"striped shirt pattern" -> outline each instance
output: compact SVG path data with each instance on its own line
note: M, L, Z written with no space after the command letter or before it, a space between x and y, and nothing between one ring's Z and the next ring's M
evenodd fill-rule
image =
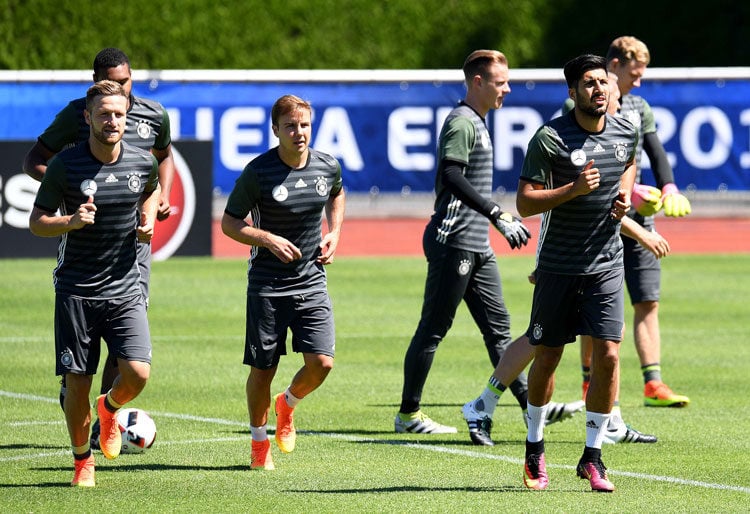
M320 249L322 212L329 198L338 194L342 188L341 167L334 157L310 148L308 162L303 169L292 169L279 158L277 146L252 160L244 169L228 198L225 212L234 218L244 219L250 214L253 226L285 238L297 246L302 254L301 259L284 264L265 247L253 247L249 261L248 282L248 293L263 296L284 296L302 294L326 289L326 279L324 267L316 262Z
M432 217L426 228L427 235L440 243L451 247L474 252L485 252L489 247L489 220L483 215L465 205L448 191L442 184L441 173L445 159L465 164L464 175L470 184L485 198L491 198L493 173L493 153L491 139L484 120L469 106L461 104L451 111L445 121L439 139L438 166L435 185L436 198Z
M586 195L582 195L562 204L543 214L537 253L537 268L544 271L563 274L591 274L622 267L622 243L620 239L620 221L611 219L610 212L620 187L620 180L628 162L634 157L638 136L635 126L623 118L606 115L605 129L599 133L589 133L580 128L571 112L549 122L540 128L530 142L521 175L522 179L542 184L548 189L554 189L575 181L588 161L592 159L601 176L599 188Z
M93 200L96 206L95 223L62 235L58 251L58 262L54 272L55 292L84 298L99 299L119 298L142 293L139 284L140 275L136 262L136 241L137 209L143 192L152 192L158 185L157 163L154 155L123 142L118 160L112 164L102 164L90 153L88 141L74 147L64 150L51 159L37 194L35 206L49 212L54 212L59 208L62 215L72 214L88 199L81 191L81 183L88 179L94 180L98 188Z

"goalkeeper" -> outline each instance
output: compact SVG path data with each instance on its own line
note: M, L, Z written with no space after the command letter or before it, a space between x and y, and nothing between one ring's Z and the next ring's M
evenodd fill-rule
M663 147L657 135L654 117L650 106L642 97L631 94L631 90L640 86L642 76L651 59L648 49L642 41L630 36L621 36L612 42L606 55L609 71L617 75L619 89L621 94L619 114L634 123L641 134L642 148L649 158L657 187L642 185L641 148L637 152L637 176L631 199L633 209L627 214L648 231L654 231L654 214L663 209L664 215L672 217L680 217L690 214L691 208L688 199L680 193L675 184L673 172ZM658 312L659 308L661 271L659 260L634 240L624 237L624 262L626 283L634 311L634 338L644 382L644 405L656 407L684 407L690 402L687 396L676 394L663 382L661 372L661 350ZM584 359L583 366L585 392L588 366Z
M457 428L436 423L420 410L421 396L437 347L451 326L459 304L464 301L480 329L493 367L497 365L507 345L511 343L509 314L504 303L497 261L490 245L488 232L491 224L504 235L512 250L527 245L530 233L518 218L503 212L499 206L491 201L493 170L492 140L485 124L485 117L490 111L501 107L505 96L510 93L507 60L502 53L492 50L477 50L467 57L463 69L467 91L463 101L450 112L443 125L439 139L435 193L435 210L424 232L423 245L428 267L420 321L406 353L404 363L404 382L400 409L393 424L397 433L439 434L456 432ZM510 385L520 405L526 408L527 388L524 375Z

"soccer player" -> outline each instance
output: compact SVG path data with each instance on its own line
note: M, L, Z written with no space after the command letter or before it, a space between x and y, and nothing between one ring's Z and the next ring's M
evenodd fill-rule
M335 343L334 322L324 266L333 262L344 217L345 201L340 165L334 157L311 148L311 104L295 96L286 94L275 102L271 111L273 133L279 140L279 145L254 159L244 169L229 196L222 220L222 230L228 237L252 247L248 273L246 333L244 363L250 366L246 389L251 435L251 469L274 469L267 432L267 423L271 402L270 389L281 356L286 354L287 329L292 331L292 351L302 353L304 363L285 390L272 398L277 419L275 441L283 453L294 451L296 441L293 413L298 403L321 385L333 367ZM321 213L325 209L328 231L321 239ZM250 214L252 223L245 221Z
M174 175L174 163L172 155L169 117L163 106L155 101L132 95L132 84L130 63L126 54L117 48L105 48L96 55L93 64L93 82L108 79L121 84L128 98L127 123L123 139L131 145L151 151L158 160L160 191L157 219L164 220L170 215L169 197ZM40 182L46 173L48 161L63 149L89 139L89 127L85 120L85 98L79 98L68 103L66 107L57 114L54 120L40 136L24 158L23 168L26 174ZM141 287L148 307L151 260L151 242L138 242L138 257ZM101 393L108 391L118 373L116 357L108 355L102 373ZM98 447L99 424L97 420L92 427L91 443L94 448ZM66 389L65 376L61 382L60 402L62 406Z
M137 241L146 242L152 239L159 198L158 166L154 156L123 141L129 95L119 83L105 80L96 83L87 90L84 116L91 129L88 140L58 154L50 160L36 197L29 221L30 230L36 235L46 237L61 237L54 276L55 292L55 339L56 375L65 375L67 387L64 403L64 411L75 463L73 486L95 487L95 465L89 439L90 421L89 391L98 366L101 338L107 343L110 355L116 356L120 372L109 391L98 397L96 407L101 425L100 448L107 459L117 458L121 448L121 434L115 417L118 409L133 399L142 391L150 375L151 347L145 300L139 284Z
M628 237L622 239L626 250L633 246L633 241L638 242L639 254L649 253L649 261L656 261L666 255L669 251L668 242L652 228L645 228L629 215L623 219L621 234ZM615 444L620 442L631 443L657 443L657 436L640 432L625 423L622 416L619 398L620 385L619 380L611 416L604 437L604 443ZM583 398L585 399L589 384L592 353L592 341L590 336L582 334L580 350L583 378ZM619 88L617 75L610 70L608 74L610 95L608 113L614 116L619 116L621 94ZM574 108L574 102L569 97L564 103L562 111L564 115ZM624 259L626 270L626 283L628 259ZM635 184L634 190L639 186Z
M642 97L630 93L638 86L650 60L649 50L643 42L631 36L617 37L611 44L606 55L609 70L617 76L619 89L621 94L619 115L633 122L641 136L636 155L637 173L632 202L635 208L628 215L648 231L654 232L654 206L651 198L658 197L657 204L663 205L663 212L669 217L679 217L689 214L691 209L688 199L680 193L674 182L673 172L657 133L653 114L649 105ZM659 309L661 269L659 260L632 240L624 238L624 252L625 278L634 312L633 329L636 349L639 357L644 384L644 405L654 407L683 407L689 404L689 397L675 393L663 382L661 372L660 332L658 314ZM659 191L653 196L650 186L641 185L641 168L642 149L648 156Z
M423 245L428 267L421 318L404 358L404 381L400 408L394 420L395 432L430 434L455 433L458 429L432 421L420 408L421 396L437 347L451 326L459 304L463 299L482 333L491 362L495 366L510 341L510 317L503 300L501 282L494 253L490 246L488 230L490 223L504 235L513 250L526 245L531 234L521 222L492 201L493 155L491 139L484 120L490 110L500 108L506 95L510 93L507 58L500 52L493 50L476 50L465 59L463 70L467 91L463 101L449 113L441 130L438 146L435 211L424 232ZM523 409L526 404L525 375L519 377L511 387Z
M513 341L507 348L480 396L466 403L461 411L468 426L470 438L475 445L494 446L491 436L494 412L499 399L508 386L526 367L533 360L534 347L530 345L528 336L524 334ZM619 383L611 417L604 437L603 443L614 444L620 442L657 443L656 436L642 433L623 422L619 406ZM623 217L621 230L622 234L635 239L658 259L667 255L670 251L669 242L656 232L647 231L630 218ZM551 402L546 411L545 425L566 419L583 408L586 403L582 401L566 403ZM533 284L535 280L533 272L528 279Z
M622 243L620 236L621 219L630 208L630 197L635 176L635 159L638 131L628 120L608 115L609 89L605 58L592 55L582 55L566 63L564 71L570 97L575 103L574 110L543 125L530 141L519 181L516 205L521 216L544 214L539 242L532 309L527 335L536 352L529 373L528 425L523 482L530 489L544 489L548 487L543 434L546 410L554 389L554 373L561 359L565 345L575 340L578 334L591 335L594 341L591 384L586 399L586 444L577 468L577 475L588 480L593 491L614 491L601 458L601 446L614 401L618 381L619 345L624 329L624 315Z

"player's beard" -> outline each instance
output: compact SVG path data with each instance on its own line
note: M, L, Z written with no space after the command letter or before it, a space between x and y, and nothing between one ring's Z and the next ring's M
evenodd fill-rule
M605 115L607 111L608 105L606 104L602 106L600 105L595 105L591 103L587 105L577 105L576 108L583 113L593 118L598 118Z
M99 128L93 127L92 133L95 139L99 142L105 145L113 145L120 141L122 137L122 132L118 130L118 136L115 138L105 133L104 128Z

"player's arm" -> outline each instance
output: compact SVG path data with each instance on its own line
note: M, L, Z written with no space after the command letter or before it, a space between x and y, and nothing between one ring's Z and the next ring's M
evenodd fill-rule
M33 234L43 237L56 237L71 231L82 228L86 225L94 224L96 209L93 196L89 196L72 214L59 215L56 211L63 201L65 176L65 169L61 162L58 158L53 158L50 162L46 173L38 190L29 219L29 228Z
M340 188L336 194L332 194L326 203L325 210L328 227L328 231L322 239L320 246L320 253L317 258L317 262L324 265L330 264L333 260L340 237L341 229L343 223L345 208L345 196L344 189Z
M652 132L643 135L643 148L649 159L657 185L660 189L665 185L669 183L674 183L674 174L663 146L656 132Z
M225 211L222 217L221 224L222 230L225 235L238 242L247 245L258 247L265 247L275 255L282 262L287 263L298 259L302 257L301 251L293 243L282 237L272 233L255 227L247 222L244 217L238 217Z
M75 212L71 215L56 215L54 211L39 206L35 204L31 212L29 220L29 227L31 232L36 235L42 237L56 237L71 231L79 229L87 225L94 224L96 208L93 197L89 197L85 203L81 204Z
M35 143L23 159L23 171L33 179L41 181L47 170L47 165L51 158L68 145L78 142L79 118L78 109L74 102L69 102L67 106L57 113L53 121L37 139Z
M544 184L524 177L520 177L516 201L518 212L523 217L533 216L550 210L579 196L588 194L598 188L600 183L600 172L594 165L594 160L589 160L575 181L550 189L545 188Z
M651 108L644 99L643 120L644 131L643 142L643 148L650 160L657 186L661 191L661 198L665 215L672 217L680 217L691 213L690 201L680 193L675 183L673 171L662 144L657 135L655 122Z
M171 206L169 200L173 183L175 171L174 159L173 158L171 144L163 149L152 148L151 151L156 158L158 163L158 171L160 188L160 192L158 202L157 219L161 221L169 217L171 210Z
M30 150L27 153L24 158L23 165L23 171L29 176L37 181L41 181L47 169L47 163L56 153L47 148L44 144L37 140Z
M282 262L287 263L301 258L302 254L298 247L285 238L254 226L246 221L247 217L251 210L258 206L260 199L260 192L255 171L248 164L241 174L228 198L227 203L221 222L222 232L228 237L242 244L266 248Z
M621 232L622 234L636 241L644 248L649 251L658 259L667 255L671 249L667 240L655 231L648 230L629 217L622 218Z
M160 189L158 182L152 191L143 193L140 200L140 207L139 211L141 212L140 224L137 228L136 234L139 241L145 243L150 241L153 237L155 224L159 205Z
M442 181L447 190L464 204L488 218L495 228L505 237L512 249L519 248L527 244L531 234L527 227L523 225L520 219L502 210L498 204L483 197L469 182L463 173L464 165L455 161L445 160L441 167Z
M613 219L622 220L631 207L631 198L636 175L636 163L633 157L627 164L625 170L622 175L618 195L613 204L611 215Z
M644 149L649 158L656 179L657 185L661 190L661 201L665 215L673 217L680 217L691 213L691 208L689 200L683 195L679 191L674 182L674 175L663 147L655 132L644 135Z

